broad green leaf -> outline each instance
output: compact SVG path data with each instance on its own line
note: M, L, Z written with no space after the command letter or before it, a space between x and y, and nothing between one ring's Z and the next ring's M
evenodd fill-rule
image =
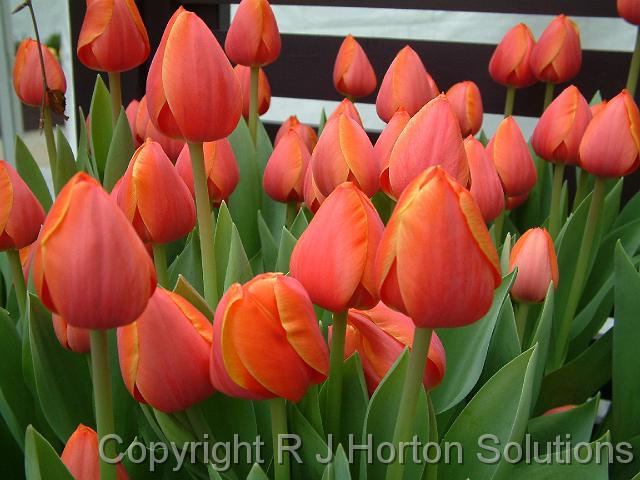
M77 157L76 161L77 163L77 169L80 171L84 171L98 180L97 168L94 157L91 154L89 146L89 141L85 116L80 106L79 109L79 135Z
M15 152L15 159L16 169L21 177L29 187L46 211L50 209L52 202L51 194L40 169L33 156L26 145L20 137L16 135Z
M227 267L229 260L234 224L229 210L225 202L222 202L219 209L215 225L214 238L214 252L216 261L218 293L220 297L223 293Z
M199 238L197 230L194 230L188 237L183 251L178 255L169 268L169 284L174 285L178 282L178 275L182 275L197 292L202 294L203 290L203 281L201 257Z
M55 192L59 192L73 175L77 172L76 164L73 152L68 142L61 129L57 128L57 159L55 171L52 174Z
M136 412L138 405L127 389L124 383L119 362L116 333L116 329L110 329L108 333L109 360L111 377L112 405L115 433L121 437L123 442L119 447L124 450L134 439L137 435Z
M73 480L72 476L56 452L46 439L35 430L32 426L28 426L26 430L25 443L25 471L27 480L47 480L51 479L60 480Z
M292 224L289 228L291 234L298 238L302 235L308 226L309 223L307 219L303 209L300 209L295 219Z
M516 327L513 306L508 295L505 299L493 333L484 364L482 375L478 385L482 385L500 369L505 365L522 353L520 343Z
M25 478L25 468L24 453L14 439L7 426L0 417L0 451L2 451L2 473L4 478L15 480L20 480Z
M318 385L313 385L307 389L304 397L297 403L298 408L305 417L322 438L325 435L322 420L322 416L320 402L320 389Z
M222 480L222 478L211 463L210 462L207 466L208 476L209 476L209 480Z
M246 480L268 480L268 478L266 474L260 466L258 463L254 464L250 471L248 476L247 476Z
M118 181L124 174L129 164L135 150L134 144L131 132L131 128L124 109L122 106L119 116L114 128L106 160L103 185L106 190L110 192Z
M327 117L326 112L324 108L322 108L319 121L318 130L317 135L320 136L322 132L327 121Z
M185 277L179 274L175 287L173 291L187 300L204 315L211 320L213 319L214 313L212 309L208 305L205 300L194 287L189 284Z
M350 436L354 439L359 439L363 430L365 422L369 400L366 384L359 356L357 353L346 360L343 366L343 391L341 411L341 437L340 442L344 445L348 445ZM358 462L354 461L352 465L352 472L355 476L358 470Z
M297 241L296 237L292 235L286 227L283 226L278 253L275 270L280 272L287 273L289 272L290 257Z
M92 153L97 167L99 178L103 178L109 150L113 133L112 118L112 110L110 96L109 92L105 84L100 75L98 75L96 81L93 93L90 110L90 137L92 148Z
M228 262L226 268L226 273L224 283L224 290L226 291L230 285L237 282L242 283L246 282L252 278L253 276L252 270L241 240L239 233L235 225L232 225L231 241L230 246Z
M276 260L277 262L278 246L263 218L261 212L258 212L258 228L261 244L262 259L265 271L271 271L275 270Z
M533 383L532 394L532 408L535 406L544 374L551 340L550 337L553 320L554 304L554 285L550 284L547 292L545 301L536 325L531 345L537 345L537 361Z
M182 411L175 414L169 414L153 409L154 416L164 435L169 442L173 442L180 448L186 443L197 441L197 439L194 435L189 426L188 426L178 419L178 416L184 415Z
M385 224L387 223L395 206L395 202L388 196L382 191L378 191L371 199L372 202L380 217Z
M603 101L600 90L597 90L590 101L589 104L591 106L601 103Z
M636 221L640 218L640 190L627 202L620 213L617 217L614 224L614 228L620 227L628 223Z
M322 476L322 480L351 480L351 474L349 468L349 461L341 444L337 449L332 462L328 464Z
M292 455L290 459L292 475L292 479L301 478L299 479L307 478L312 479L321 477L326 466L317 460L328 457L329 448L323 438L319 436L316 431L298 409L296 405L289 405L288 413L289 417L290 431L300 436L297 452L301 460L300 464ZM296 446L297 442L293 440L294 444L290 439L289 445Z

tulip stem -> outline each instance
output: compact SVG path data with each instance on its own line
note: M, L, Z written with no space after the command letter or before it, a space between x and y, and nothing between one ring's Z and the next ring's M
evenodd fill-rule
M564 177L565 165L560 163L552 165L554 170L551 202L551 208L549 222L549 233L554 240L557 236L561 227L561 205L562 189L564 181Z
M112 407L112 395L111 378L109 366L108 339L108 330L91 330L90 335L92 376L97 430L99 440L110 434L114 433L114 425ZM105 460L105 458L100 458L100 480L116 480L116 465ZM116 458L115 442L108 442L104 445L106 460Z
M528 316L530 308L529 304L526 302L520 302L518 306L516 318L516 325L518 336L521 346L525 346L524 337L526 330Z
M6 251L11 270L12 278L16 295L20 316L24 316L26 308L26 286L23 272L18 250L11 249Z
M580 204L586 197L588 193L589 179L589 173L585 170L584 170L579 167L575 167L579 169L579 177L573 203L572 211L575 212Z
M638 77L640 70L640 28L637 28L636 33L636 41L635 46L630 65L628 77L626 87L632 97L634 97L637 85Z
M49 106L45 106L43 110L43 129L45 137L47 150L52 177L54 180L57 175L57 151L53 128L51 112ZM54 181L54 189L57 182ZM57 190L55 193L59 193Z
M121 82L121 78L120 73L116 72L108 72L110 94L112 109L112 124L115 125L118 119L122 105Z
M257 122L258 118L259 84L259 66L250 66L250 99L249 112L248 127L255 147L257 144Z
M152 244L154 263L156 269L157 279L160 286L166 289L169 288L169 277L167 265L166 245L162 244L157 244Z
M207 303L214 310L218 302L217 279L214 246L214 237L211 208L208 193L207 179L205 168L203 147L203 143L198 143L188 142L192 164L196 201L196 206L201 253L201 258L203 274L204 292L204 296Z
M281 442L288 433L286 400L281 398L274 398L269 401L272 431L272 437L274 457L273 466L274 464L275 480L289 480L290 476L290 461L288 451Z
M571 325L580 301L589 268L592 250L594 243L600 215L604 202L606 190L606 183L603 178L597 177L592 197L585 228L582 238L574 275L572 279L571 287L564 312L561 318L556 342L550 367L552 371L561 367L565 360L568 349L568 343Z
M554 96L554 94L555 84L551 82L547 82L545 88L545 93L543 107L543 112L545 111L552 101Z
M342 394L344 351L347 317L347 311L333 313L333 322L331 339L330 358L330 367L327 388L326 425L326 430L328 434L332 435L335 445L339 444L341 420Z
M425 367L433 329L417 327L415 331L413 345L410 355L399 406L399 410L395 426L392 445L396 448L396 460L387 467L386 480L402 480L405 465L399 461L399 452L400 442L410 442L415 422L415 415L420 391L423 384Z
M507 88L504 114L505 118L512 115L514 106L516 89L515 87L509 86Z

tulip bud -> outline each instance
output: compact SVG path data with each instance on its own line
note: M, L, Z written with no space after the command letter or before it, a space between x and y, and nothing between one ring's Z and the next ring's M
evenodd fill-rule
M267 0L241 0L235 15L228 31L225 43L225 50L228 56L234 63L246 66L263 66L274 62L279 57L281 46L281 41L276 20L272 10Z
M315 181L311 167L307 169L305 176L303 191L305 205L314 215L326 198L319 190Z
M300 123L296 116L294 115L288 118L280 127L275 137L274 146L278 144L281 138L285 136L290 129L293 129L300 137L306 145L310 153L313 151L317 142L317 135L314 129L307 125Z
M495 166L481 143L471 135L464 140L464 145L469 166L471 179L471 184L470 193L476 201L484 219L487 223L498 217L505 207L504 192Z
M503 186L504 191L507 196L518 196L529 193L537 181L537 171L527 144L517 122L510 116L503 119L499 125L494 136L487 146L487 152L494 163Z
M159 287L151 298L143 314L133 323L118 329L117 334L119 358L123 380L128 390L137 401L147 403L156 409L167 413L180 411L198 403L213 394L214 390L209 380L209 359L212 341L212 327L210 321L184 298L175 293L163 289Z
M381 189L389 196L393 196L389 179L389 162L391 153L396 143L398 138L411 118L407 112L401 107L393 116L378 138L374 147L374 155L380 168L380 175L379 177Z
M327 197L340 183L351 181L366 194L370 197L374 195L378 188L378 168L373 151L373 147L366 133L358 123L346 115L342 114L327 123L313 152L311 160L311 166L314 178L321 193Z
M458 120L445 95L439 95L425 106L415 115L409 121L397 139L389 158L389 186L394 197L399 198L402 192L411 181L431 165L440 165L461 184L467 186L469 178L469 172Z
M497 46L491 58L489 65L489 72L493 80L502 85L509 87L521 88L531 85L537 81L533 73L530 64L530 59L532 50L535 43L533 35L527 25L520 23L507 32L501 41Z
M363 123L359 113L357 109L351 100L345 98L332 113L327 120L326 124L327 123L342 114L344 114L352 119L358 123L362 128Z
M107 2L100 0L87 0L87 8L78 41L77 52L78 58L84 65L93 70L112 72L120 72L130 70L144 63L150 52L150 47L147 32L134 1L130 0L112 0Z
M142 144L143 140L138 137L136 129L136 120L138 113L140 102L134 99L128 105L125 110L125 113L127 117L131 131L132 137L134 144L135 148L137 148ZM145 106L146 109L146 103Z
M617 9L619 16L623 18L628 22L636 25L640 25L640 4L635 0L617 0Z
M505 201L505 206L507 210L514 210L523 204L527 201L529 196L529 192L521 195L507 197Z
M209 198L214 206L218 207L223 201L227 202L239 182L239 170L232 147L227 138L225 138L214 142L205 142L203 146L205 166ZM176 163L176 169L195 199L193 174L189 148L185 144Z
M383 121L388 122L399 108L404 108L411 117L440 92L433 79L426 70L417 53L410 46L405 46L397 55L386 72L376 99L376 108L378 115Z
M409 317L388 307L380 301L373 309L367 311L350 309L348 319L348 326L346 336L346 343L352 345L359 354L361 359L365 378L370 396L375 391L379 384L405 348L412 348L415 326ZM446 364L446 357L444 348L437 334L433 332L430 342L423 383L426 390L431 390L440 384L445 374Z
M592 114L589 105L578 89L573 85L566 88L547 108L539 119L531 139L531 144L537 155L547 161L573 165L577 164L580 143L587 127L592 118Z
M44 211L40 203L13 167L6 161L0 159L0 251L9 250L18 250L31 244L36 240L45 217Z
M55 314L52 316L54 332L62 347L67 350L79 353L90 353L90 330L74 327L70 325L61 317Z
M61 455L61 459L75 480L95 480L100 478L100 455L99 444L97 432L81 423L69 438ZM125 467L119 462L117 462L116 469L116 480L128 480L129 478Z
M389 306L409 316L417 327L439 328L444 327L459 327L478 321L489 309L493 300L494 290L501 282L500 268L498 255L477 205L470 193L445 172L441 166L430 167L411 182L398 201L381 239L376 258L375 273L381 300Z
M566 405L553 408L548 410L544 413L543 412L543 416L553 415L554 414L566 412L572 410L577 407L576 406L576 405L569 404L571 405Z
M156 276L154 266L142 242L126 218L109 196L93 178L82 172L73 176L60 193L50 210L39 237L39 242L35 255L33 273L35 288L44 305L54 313L60 315L72 326L90 329L107 329L132 323L143 311L156 286Z
M329 361L328 348L320 331L313 306L306 292L296 279L277 273L264 273L241 285L237 283L231 285L220 301L215 314L210 368L211 382L216 389L230 396L251 399L262 399L278 397L298 402L311 385L319 384L326 379Z
M38 49L38 41L26 37L20 44L16 53L13 71L13 83L16 94L22 102L28 105L40 107L43 103L43 86L42 71ZM46 45L41 48L43 56L48 89L55 91L66 92L66 81L64 73L58 61ZM45 102L49 106L49 97Z
M239 64L234 67L234 70L239 80L242 91L243 105L242 114L245 119L248 119L250 107L250 80L251 68ZM262 115L267 112L270 106L271 98L271 88L266 75L263 69L259 67L258 84L258 115Z
M602 100L601 102L594 104L590 106L592 117L594 117L603 110L607 103L608 103L607 100Z
M480 90L474 82L470 81L464 81L455 84L447 91L446 96L458 120L460 126L462 137L465 138L469 135L475 135L481 128L483 117L483 105Z
M532 49L530 60L532 72L538 80L545 82L558 83L566 82L576 76L581 67L582 55L579 30L576 24L564 15L559 15L552 20Z
M338 52L334 66L333 75L333 82L337 91L345 96L355 98L362 97L366 97L374 91L377 85L377 79L372 66L365 52L355 38L351 35L347 35L343 41Z
M196 221L196 211L193 197L175 168L158 143L148 139L134 154L124 175L116 196L116 201L143 241L158 244L169 243L184 237L194 228Z
M275 200L281 202L302 202L304 198L304 181L311 155L303 141L292 128L281 140L276 146L268 161L264 172L263 185L266 193Z
M588 172L599 177L614 178L628 175L636 171L640 163L640 115L636 104L626 89L608 102L601 112L596 115L588 125L581 142L579 150L579 166Z
M314 303L332 312L342 312L351 307L364 309L373 307L378 301L373 273L373 265L375 254L384 226L377 212L368 198L352 183L344 183L338 187L326 199L293 249L290 264L290 274L302 283Z
M511 251L509 265L511 271L518 267L517 276L510 294L517 300L523 302L542 302L545 298L551 281L557 289L559 276L557 259L553 242L547 230L540 228L535 228L527 231L516 243Z
M161 133L171 137L182 138L192 142L205 142L217 140L228 136L236 127L242 111L242 94L239 82L229 62L217 41L207 26L195 13L189 12L180 7L169 20L149 70L146 87L148 112L151 120Z
M148 113L146 95L141 100L136 115L135 126L136 124L136 138L142 144L145 140L149 138L159 143L166 154L172 162L176 161L185 144L184 140L176 139L167 136L160 132L150 120Z

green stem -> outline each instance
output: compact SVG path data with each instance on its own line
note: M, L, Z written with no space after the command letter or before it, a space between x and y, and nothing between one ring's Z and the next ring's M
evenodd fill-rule
M521 345L525 345L524 337L526 330L528 315L530 309L530 305L525 302L520 302L518 306L516 317L516 324L518 335Z
M564 177L565 165L561 163L559 164L554 164L553 167L554 172L553 179L551 202L551 208L549 222L549 232L552 238L555 239L560 231L562 214L561 209L561 205L562 189L564 181Z
M555 84L551 82L547 82L545 88L545 94L544 98L543 111L546 110L548 106L549 106L553 99L554 95Z
M112 109L112 121L113 125L115 125L119 117L122 105L121 82L120 72L108 72L110 94Z
M48 154L51 173L53 177L56 175L57 157L57 151L53 129L53 126L50 107L45 106L43 110L43 128L45 136L47 152Z
M299 208L298 203L294 201L292 201L287 203L286 220L286 226L289 227L293 224L298 214Z
M327 386L327 407L326 411L327 419L327 433L333 436L333 444L337 445L340 438L342 395L344 351L347 317L347 312L342 312L334 313L333 318L333 322L330 353L330 365L329 376Z
M582 238L574 275L571 281L571 287L564 312L560 322L552 360L550 367L552 371L561 367L564 362L567 353L569 336L572 322L579 304L588 272L593 247L600 215L604 202L606 190L606 181L597 176L585 228Z
M638 28L636 32L636 41L635 46L630 65L628 77L626 87L633 98L635 95L637 84L638 79L638 75L640 71L640 28Z
M589 179L589 173L585 170L581 169L580 167L576 167L579 173L579 177L577 182L577 186L572 208L572 211L575 212L579 206L586 197L588 193Z
M207 179L205 171L203 144L188 142L193 172L196 201L196 206L201 253L201 257L203 274L204 292L205 299L211 308L215 309L218 299L216 266L214 248L214 238L211 207L208 194Z
M399 480L403 479L404 464L399 462L399 443L410 441L413 432L416 409L420 391L422 387L427 356L433 329L417 327L415 331L413 345L405 378L399 406L399 410L392 443L396 449L396 460L387 467L386 480Z
M429 391L426 392L428 405L429 421L429 442L433 444L439 444L439 439L438 428L435 409L433 404L431 395ZM438 473L438 462L428 462L425 468L425 474L423 478L426 480L436 480Z
M514 106L515 96L516 91L515 87L509 86L507 88L505 104L504 116L507 117L512 115Z
M248 126L254 146L257 144L257 128L258 112L259 90L259 66L251 66L250 75L250 98L249 113Z
M19 310L20 316L23 317L26 310L26 285L18 250L11 249L6 251L9 262Z
M166 245L162 244L156 244L152 244L154 263L156 269L157 279L160 286L166 289L170 288L169 283L169 275L167 266Z
M114 425L112 407L112 400L111 379L109 365L108 340L108 330L92 330L90 333L92 376L95 407L95 412L97 424L97 431L99 440L110 434L114 433ZM116 465L105 461L101 457L100 462L100 480L116 480ZM116 457L115 445L114 442L107 442L105 446L105 453L106 457L112 459Z
M285 451L282 452L282 458L279 458L280 454L280 435L284 435L288 434L286 404L286 400L281 398L275 398L269 401L272 431L272 441L273 443L275 480L289 480L290 476L290 464L289 453Z

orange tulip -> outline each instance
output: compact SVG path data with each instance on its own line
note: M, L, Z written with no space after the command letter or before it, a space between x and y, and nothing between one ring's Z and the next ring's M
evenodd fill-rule
M489 72L493 80L500 84L517 88L521 88L531 85L537 81L533 73L530 64L531 53L535 43L532 33L528 26L523 23L520 23L507 32L501 41L497 46L491 58L489 65Z
M264 172L263 185L266 193L275 200L281 202L302 202L304 198L304 181L311 156L304 142L294 130L290 129L276 146L268 161Z
M347 35L341 45L335 61L333 73L333 82L336 90L342 94L353 98L366 97L374 91L377 85L377 79L372 66L365 52L355 38L351 35Z
M410 46L405 46L397 55L386 72L376 99L376 108L378 115L383 121L388 122L396 111L402 107L412 116L439 93L438 88L433 79L426 70L417 53Z
M311 154L317 143L317 135L314 129L307 125L300 123L296 116L294 115L288 118L280 127L275 137L274 146L277 145L281 138L285 136L290 129L293 129L300 137L306 145Z
M328 118L326 123L336 118L342 114L346 115L355 121L361 126L363 126L363 122L357 109L351 100L345 98L336 108Z
M513 117L509 116L501 121L494 136L487 146L487 151L494 163L501 180L505 194L509 196L519 196L530 192L537 180L537 171L527 144L519 127Z
M13 68L13 83L16 94L24 104L34 106L42 106L43 90L42 72L38 51L38 41L26 37L20 44L17 51ZM44 46L41 50L43 54L47 84L50 90L66 93L66 81L64 73L57 59L48 47ZM47 97L46 104L50 102Z
M375 272L381 300L389 306L409 316L417 327L439 328L464 326L480 319L488 310L492 303L494 290L501 282L500 267L497 253L476 202L468 191L457 183L442 167L436 166L424 171L408 186L400 198L383 234L376 258Z
M559 15L552 20L532 49L530 60L532 72L538 80L546 82L559 83L565 82L576 76L581 67L582 55L579 30L576 24L564 15Z
M181 411L209 397L215 391L209 380L209 359L212 342L212 325L205 316L180 295L158 287L143 314L133 323L117 329L118 353L123 380L128 390L137 401L147 403L156 409L167 413Z
M234 67L234 68L242 90L243 105L242 114L245 119L248 119L250 106L249 104L250 94L250 68L239 64ZM258 82L258 114L262 115L267 112L270 106L271 98L271 88L264 70L260 67L259 71Z
M373 151L373 147L366 133L358 123L345 114L341 114L327 123L313 152L311 160L311 167L315 181L321 193L327 197L340 183L351 181L366 194L370 197L374 195L378 188L378 168Z
M462 136L464 139L469 135L475 135L481 128L483 117L483 105L480 90L474 82L470 81L465 81L454 84L447 92L446 96L459 122Z
M471 181L470 193L476 201L486 223L488 223L498 217L505 207L505 198L503 189L496 168L491 159L487 154L485 149L479 141L470 135L465 139L464 144L470 171Z
M373 394L379 384L405 348L412 348L415 326L409 317L388 307L380 301L373 309L367 311L351 309L349 313L346 335L346 345L352 347L345 351L345 359L355 351L359 352L369 393ZM425 389L429 390L439 386L445 374L446 364L446 357L444 348L435 331L431 337L423 382Z
M589 106L592 114L592 117L594 117L603 110L607 103L608 103L607 100L603 100L600 102Z
M640 25L640 3L636 0L617 0L617 8L618 14L628 22L636 25Z
M235 63L247 66L262 66L270 64L278 58L281 48L281 41L276 20L272 10L267 0L241 0L235 15L228 31L225 43L225 50L230 59Z
M568 87L547 107L537 124L531 139L531 144L537 155L547 161L575 165L578 161L578 153L581 140L588 125L592 118L591 110L587 102L578 89L573 85Z
M242 111L242 95L240 85L226 56L207 25L195 14L180 7L170 19L150 67L146 87L148 112L151 120L161 133L171 137L183 138L192 142L204 142L217 140L226 137L235 129Z
M505 202L505 206L507 210L514 210L523 204L527 201L529 196L529 192L521 195L515 196L506 197Z
M223 201L227 201L235 189L239 181L239 174L238 167L232 147L227 138L225 138L214 142L206 142L203 147L208 190L210 200L215 207L219 206ZM176 168L179 174L195 198L195 194L192 167L190 153L187 145L185 145L180 154L176 163Z
M79 353L90 353L90 330L74 327L70 325L61 317L55 314L52 316L54 332L62 347L67 350Z
M152 139L160 144L165 152L172 162L176 161L185 144L184 140L176 139L167 136L160 132L150 120L147 108L147 101L145 95L141 100L136 115L135 123L136 139L141 145L148 138Z
M39 237L33 268L34 283L39 297L48 309L61 316L72 326L90 329L106 329L124 325L133 322L143 311L156 286L156 274L151 260L142 242L124 215L97 182L85 173L77 173L63 188L50 210Z
M38 235L45 216L42 206L14 168L6 161L0 159L0 251L9 250L19 250L33 243Z
M130 127L135 148L138 148L142 144L143 140L138 137L136 129L136 120L138 113L140 102L134 99L127 106L125 110L128 122Z
M222 298L216 310L213 331L213 346L211 353L210 373L212 383L216 389L230 396L252 399L262 399L278 397L297 402L303 397L309 386L321 383L326 379L329 361L328 348L320 332L312 303L304 289L296 279L277 273L264 273L241 285L237 283L231 285Z
M373 307L378 301L373 273L373 264L377 247L381 237L384 226L377 212L368 198L352 183L348 182L339 186L326 199L293 249L290 264L290 274L301 282L315 304L334 312L342 312L351 307L364 309Z
M380 174L379 179L381 188L388 196L393 196L389 178L389 162L391 153L396 143L398 138L411 118L407 112L401 107L393 116L378 138L374 147L374 155L380 168Z
M640 116L637 105L627 91L623 91L608 102L601 112L597 114L588 125L579 148L579 166L595 176L612 178L624 176L631 174L640 166Z
M527 231L516 243L511 251L509 265L510 271L518 268L517 276L510 294L517 300L523 302L542 302L545 298L551 281L557 289L559 277L558 264L553 241L545 228L535 228Z
M409 121L397 139L389 158L389 186L394 198L398 198L410 182L428 167L434 165L440 165L463 185L467 185L469 178L469 170L458 120L445 95L439 95L425 106L415 115Z
M95 480L100 478L99 455L99 445L97 432L81 423L69 438L61 455L61 459L75 480ZM128 480L129 478L125 468L119 461L116 467L116 476L117 480Z
M196 221L196 212L193 196L158 142L147 140L134 154L124 175L116 196L116 201L143 241L159 244L172 242L185 236L194 228Z
M304 181L303 191L305 204L310 211L315 214L326 198L319 190L315 181L311 167L307 169Z
M134 0L87 0L87 8L78 41L77 54L80 61L89 68L94 70L112 72L120 72L130 70L142 64L149 57L150 49L148 35Z

